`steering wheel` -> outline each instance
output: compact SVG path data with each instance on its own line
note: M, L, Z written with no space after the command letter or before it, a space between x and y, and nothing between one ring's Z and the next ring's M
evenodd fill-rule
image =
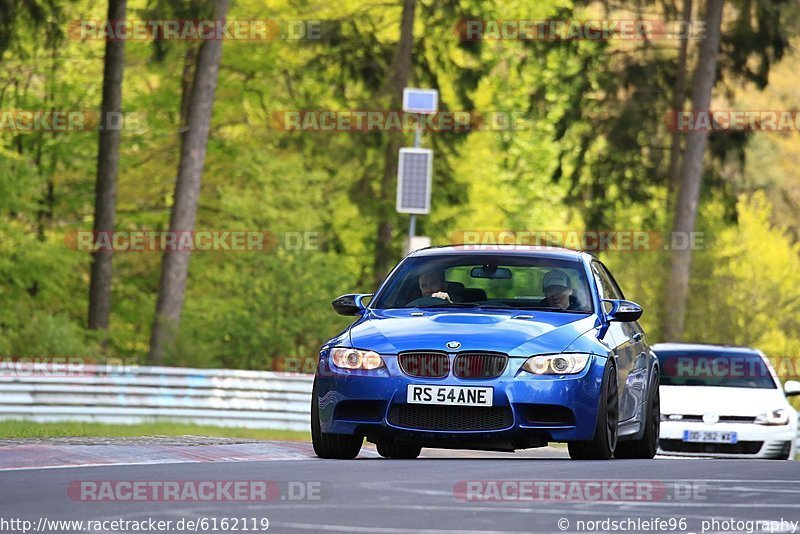
M444 302L449 302L445 299L438 298L432 297L422 297L414 300L406 304L406 307L414 307L432 305L436 304L440 304Z

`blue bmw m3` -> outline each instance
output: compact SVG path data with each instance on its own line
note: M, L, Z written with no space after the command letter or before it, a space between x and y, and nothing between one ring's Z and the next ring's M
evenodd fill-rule
M657 451L660 419L658 360L646 342L638 321L643 309L627 299L606 267L591 254L561 248L486 245L433 247L411 253L398 264L374 294L346 294L332 301L335 312L358 317L355 322L321 348L312 394L311 425L314 451L320 458L355 459L365 439L376 444L378 453L385 458L416 458L424 447L504 451L545 446L550 442L567 442L571 459L652 458Z

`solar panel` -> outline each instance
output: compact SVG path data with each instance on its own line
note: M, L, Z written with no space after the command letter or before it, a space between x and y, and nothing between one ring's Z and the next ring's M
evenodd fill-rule
M438 91L429 89L405 88L403 92L403 111L411 113L431 114L436 113L438 106Z
M415 148L401 148L399 153L397 198L396 209L398 213L426 214L430 213L430 207L433 151L429 149Z

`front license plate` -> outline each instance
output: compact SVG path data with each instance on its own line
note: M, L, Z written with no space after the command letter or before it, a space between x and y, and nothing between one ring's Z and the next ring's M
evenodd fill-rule
M472 406L492 406L493 400L493 389L490 387L469 387L447 386L407 385L407 402L417 404L438 404Z
M737 443L737 432L703 431L695 431L685 430L683 434L683 442L712 443L726 443L733 444Z

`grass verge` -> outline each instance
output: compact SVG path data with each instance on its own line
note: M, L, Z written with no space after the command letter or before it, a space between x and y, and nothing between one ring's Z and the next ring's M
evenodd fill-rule
M17 438L94 437L124 437L160 435L165 436L198 435L220 437L273 440L310 441L310 432L261 429L235 428L168 423L161 422L149 424L125 425L117 425L97 423L66 422L50 423L39 423L18 420L0 421L0 439Z

